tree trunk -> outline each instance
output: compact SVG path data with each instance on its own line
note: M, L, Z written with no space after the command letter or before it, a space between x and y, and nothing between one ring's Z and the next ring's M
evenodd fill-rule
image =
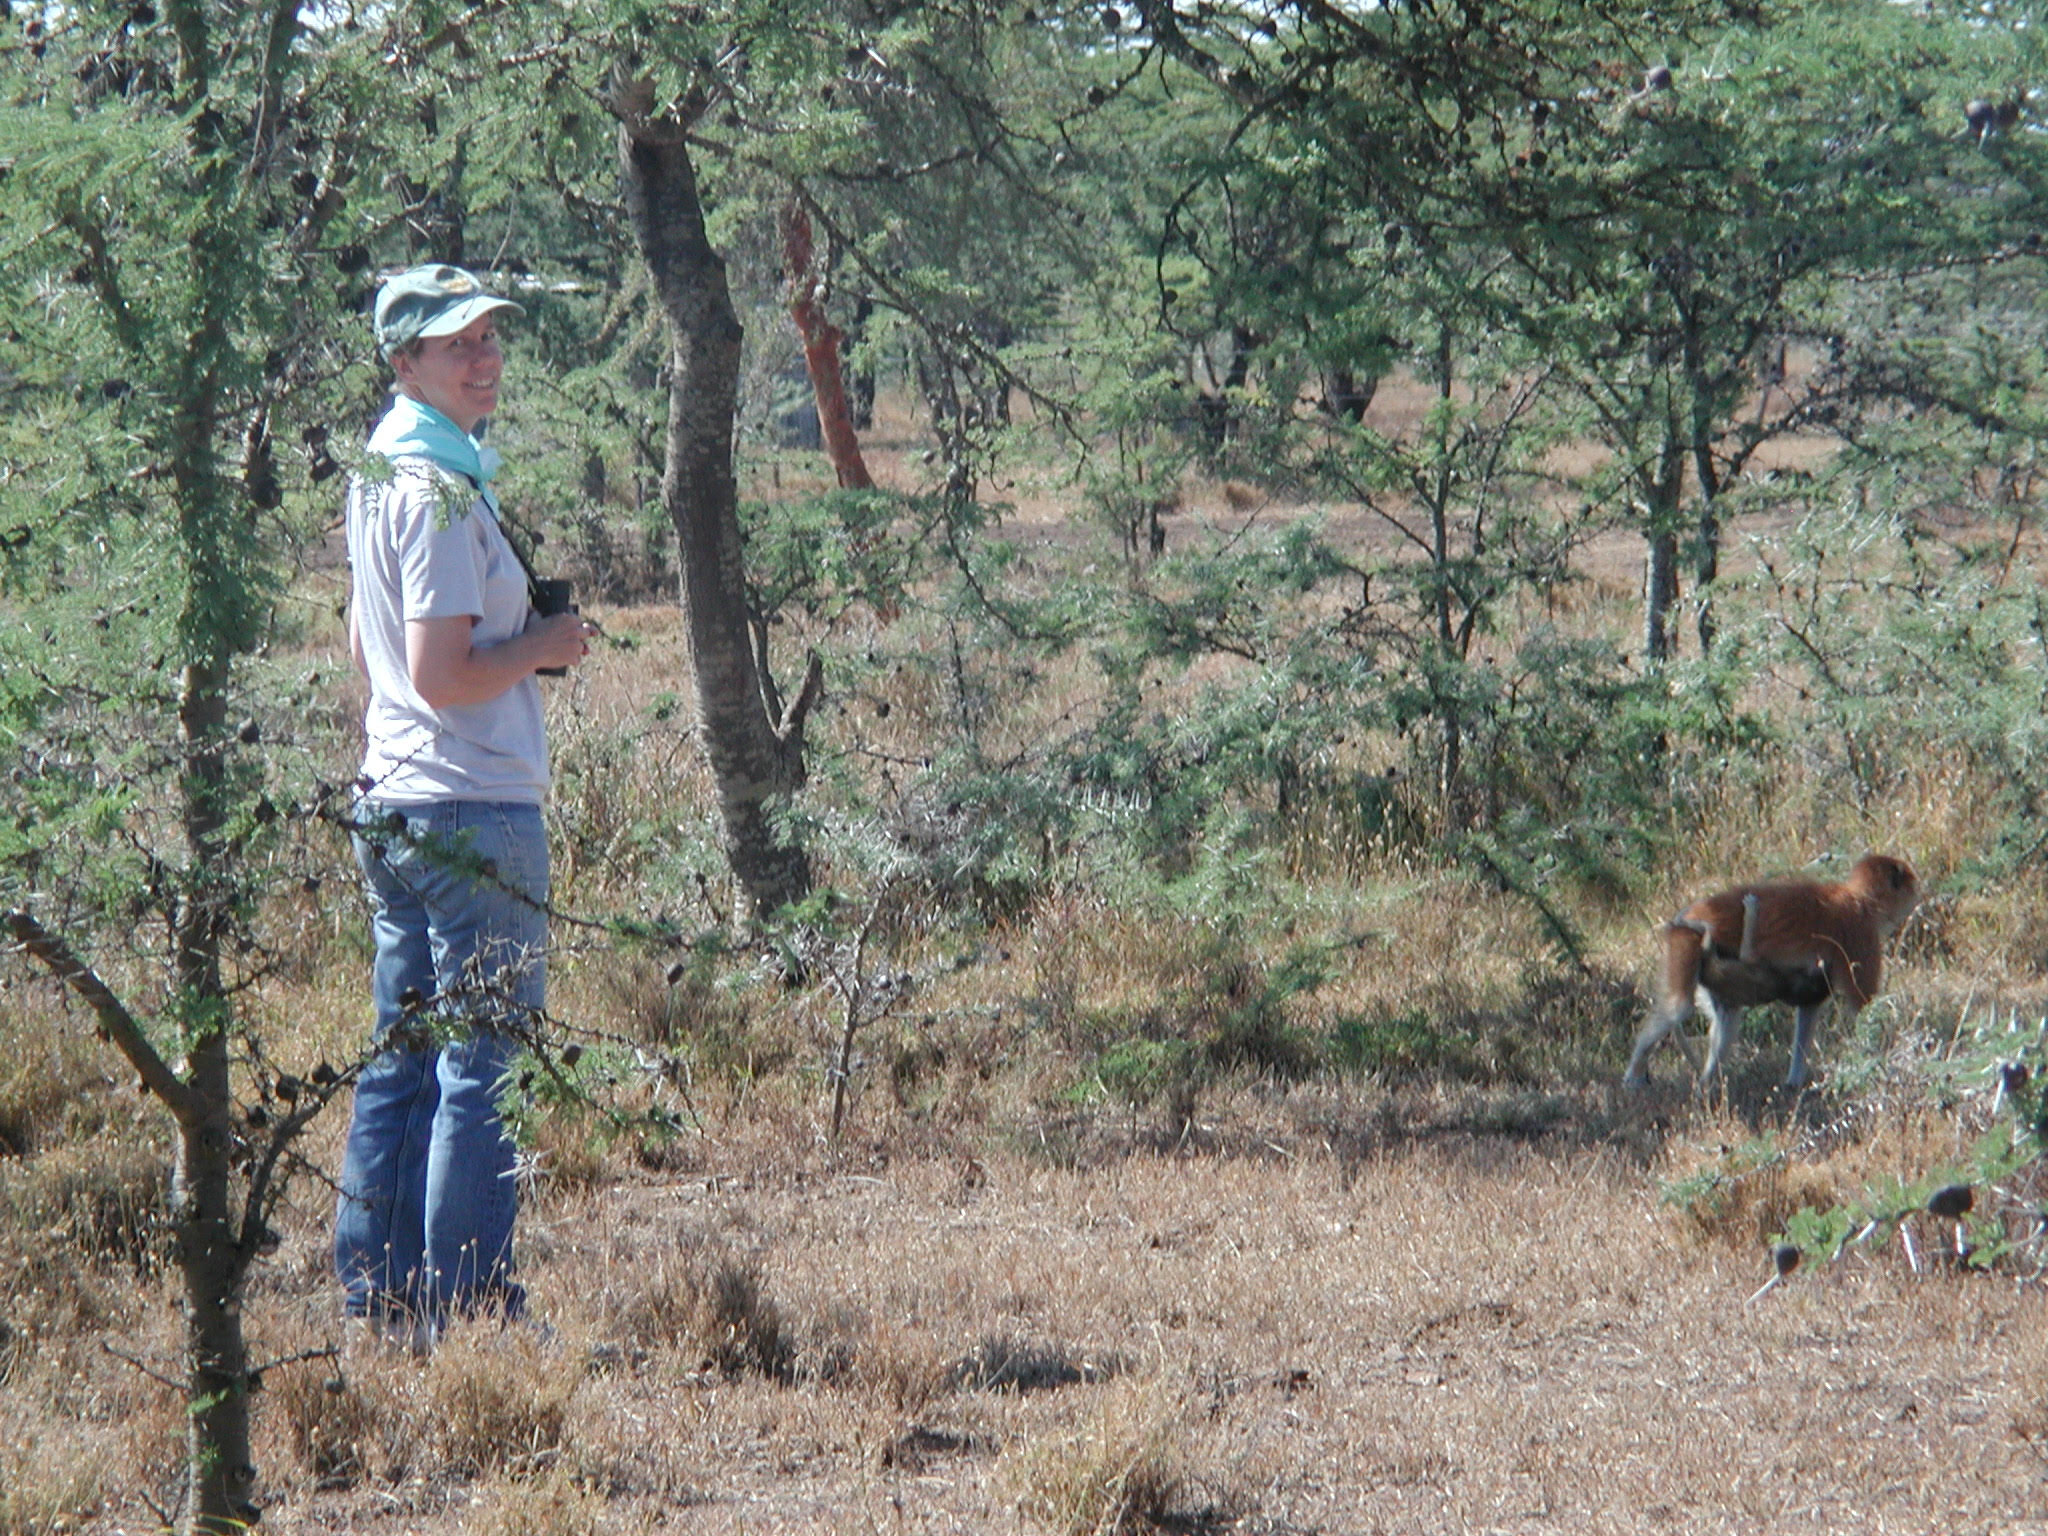
M232 1162L234 1146L226 994L219 960L229 892L216 880L199 882L182 900L175 919L176 964L181 998L178 1019L186 1059L171 1207L176 1252L184 1293L188 1396L188 1494L184 1530L194 1536L243 1531L257 1515L249 1432L249 1383L240 1305L248 1266L238 1231ZM195 661L183 673L179 711L184 767L181 783L183 833L195 869L220 869L227 711L225 666ZM196 497L213 488L184 465L181 486Z
M1713 443L1710 418L1704 408L1704 386L1696 379L1689 380L1695 402L1692 451L1700 501L1698 518L1695 575L1696 628L1703 658L1710 655L1717 630L1713 605L1722 533L1718 510L1719 474L1713 459Z
M803 782L803 720L822 692L822 668L813 654L802 690L778 722L769 715L770 681L757 672L749 636L732 445L742 333L729 293L723 260L709 245L694 170L680 124L646 116L654 91L645 81L620 85L613 107L621 118L620 167L626 208L667 320L671 342L670 406L662 496L680 541L680 595L695 681L698 723L720 802L728 860L753 917L806 894L811 875L806 850L780 836L770 814L770 802Z
M817 271L811 220L801 204L793 199L783 210L782 227L790 312L799 332L824 444L841 489L868 489L874 485L861 451L844 384L841 353L843 334L827 317L824 305L825 277Z
M175 1248L184 1294L188 1443L184 1536L220 1536L244 1531L258 1516L250 1441L249 1384L241 1302L249 1264L235 1218L233 1094L229 1049L233 1012L220 961L238 887L223 839L232 797L226 769L231 659L254 648L259 604L237 553L253 547L253 505L220 474L221 362L228 353L234 289L201 280L201 302L186 336L177 374L170 463L187 584L180 625L191 658L182 670L178 703L180 824L192 878L176 901L172 925L177 996L172 1010L184 1059L171 1204ZM225 220L205 230L194 243L195 265L202 274L236 271L235 228ZM223 207L232 195L232 170L217 169L212 201Z
M1703 496L1697 526L1698 545L1695 572L1696 629L1703 657L1710 655L1717 630L1713 605L1715 584L1718 577L1718 558L1721 533L1716 499Z
M1425 492L1430 518L1431 593L1438 661L1435 685L1439 731L1438 800L1444 829L1463 832L1462 765L1464 700L1449 684L1461 668L1466 648L1454 610L1455 582L1450 509L1456 486L1448 424L1455 395L1454 331L1447 324L1440 331L1435 359L1437 398L1446 409L1436 441L1436 470Z
M1655 478L1649 487L1645 505L1647 550L1644 598L1644 652L1646 667L1659 667L1672 655L1671 612L1678 597L1678 508L1683 493L1684 447L1674 428L1667 431L1660 453Z
M1644 589L1644 657L1647 666L1658 666L1668 659L1670 652L1670 612L1677 596L1677 539L1672 532L1652 528L1648 533Z
M205 1115L181 1126L173 1186L172 1217L184 1294L187 1363L189 1484L185 1530L195 1536L223 1536L244 1531L258 1514L253 1498L256 1479L249 1439L249 1379L241 1311L247 1264L239 1243L229 1157L233 1146L226 1032L217 1030L191 1049L188 1082Z

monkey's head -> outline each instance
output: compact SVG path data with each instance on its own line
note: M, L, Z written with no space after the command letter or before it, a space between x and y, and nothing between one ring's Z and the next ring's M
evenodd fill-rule
M1851 871L1848 883L1876 912L1881 929L1888 935L1896 930L1919 903L1921 892L1919 882L1912 868L1903 861L1889 856L1870 854L1861 859Z

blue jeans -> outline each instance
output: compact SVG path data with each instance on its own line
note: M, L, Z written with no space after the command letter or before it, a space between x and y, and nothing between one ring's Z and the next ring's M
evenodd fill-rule
M495 1307L514 1317L523 1309L524 1291L512 1281L515 1149L496 1104L519 1044L506 1028L543 1007L549 871L541 810L530 804L452 801L392 808L367 799L357 805L354 847L372 902L377 1053L357 1078L336 1218L334 1255L351 1314L443 1319L449 1312Z

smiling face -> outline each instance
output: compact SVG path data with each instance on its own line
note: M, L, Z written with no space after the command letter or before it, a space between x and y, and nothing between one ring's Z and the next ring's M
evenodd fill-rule
M503 363L493 314L485 314L454 335L426 338L392 358L400 392L442 413L468 434L495 409Z

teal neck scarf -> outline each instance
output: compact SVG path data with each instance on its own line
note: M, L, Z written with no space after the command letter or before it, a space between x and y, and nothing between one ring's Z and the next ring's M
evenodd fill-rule
M426 458L444 470L463 477L475 486L496 515L496 498L487 488L502 464L502 456L480 441L486 423L479 423L476 435L464 433L453 421L434 408L400 393L370 436L369 451L391 460L408 457Z

